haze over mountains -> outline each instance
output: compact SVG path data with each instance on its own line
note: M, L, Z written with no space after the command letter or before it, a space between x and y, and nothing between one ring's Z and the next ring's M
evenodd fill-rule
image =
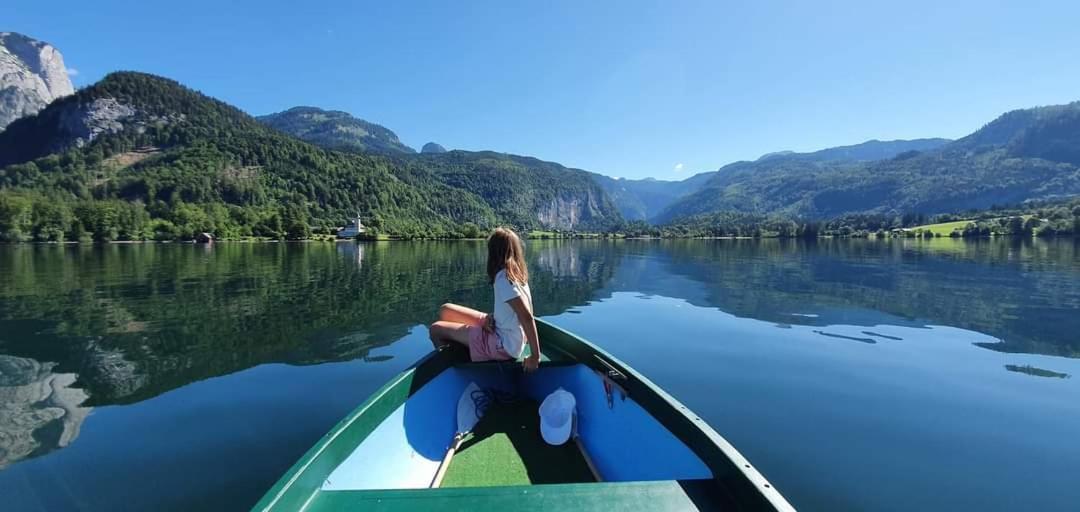
M727 211L816 220L854 213L941 213L1080 194L1080 103L1008 112L963 139L878 140L806 153L774 152L753 161L737 162L678 181L616 179L532 158L493 152L451 151L429 142L419 154L390 129L343 112L303 106L256 118L168 79L140 73L114 73L75 94L58 97L37 114L26 115L28 103L0 103L0 115L20 118L0 133L0 230L7 239L56 239L90 235L97 239L182 238L206 230L228 236L307 236L311 229L328 230L358 213L377 231L408 236L452 236L502 223L525 229L607 231L619 229L628 221L677 223ZM49 67L19 66L16 80L5 81L5 97L27 98L40 93L40 84L61 83L59 53L42 43L31 47L51 58ZM9 35L3 41L26 41L26 37ZM5 47L4 56L26 53ZM12 57L0 62L15 69Z

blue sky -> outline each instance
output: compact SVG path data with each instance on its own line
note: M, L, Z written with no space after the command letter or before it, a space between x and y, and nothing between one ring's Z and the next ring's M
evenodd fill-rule
M55 44L63 54L78 86L91 83L112 70L139 70L167 76L258 115L302 104L344 110L392 129L410 146L436 141L451 149L486 149L529 155L614 176L676 179L776 150L812 150L876 138L961 137L1009 109L1080 100L1080 2L939 2L844 2L818 1L706 2L556 1L428 2L210 1L6 0L1 29L21 32Z

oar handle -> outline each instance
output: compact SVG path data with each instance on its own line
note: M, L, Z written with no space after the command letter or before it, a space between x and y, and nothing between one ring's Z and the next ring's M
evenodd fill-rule
M452 458L457 450L459 449L465 437L465 433L456 433L434 477L430 488L439 488L448 468Z

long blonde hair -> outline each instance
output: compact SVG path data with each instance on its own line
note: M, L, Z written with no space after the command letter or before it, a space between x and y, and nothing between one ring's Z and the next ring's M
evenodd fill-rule
M507 228L499 227L488 238L488 249L487 272L490 283L494 283L496 274L501 270L505 270L507 279L514 284L525 285L528 281L528 270L525 262L523 244L515 232Z

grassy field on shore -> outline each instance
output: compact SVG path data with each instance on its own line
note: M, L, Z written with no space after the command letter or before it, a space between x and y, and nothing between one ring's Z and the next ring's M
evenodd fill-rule
M1011 218L1011 216L1007 217L999 217L987 219L970 219L941 223L916 226L908 229L915 231L929 231L940 236L949 236L953 231L958 230L963 231L968 225L977 221L982 221L995 223L1001 220ZM1026 222L1032 215L1029 214L1020 216L1022 220Z

